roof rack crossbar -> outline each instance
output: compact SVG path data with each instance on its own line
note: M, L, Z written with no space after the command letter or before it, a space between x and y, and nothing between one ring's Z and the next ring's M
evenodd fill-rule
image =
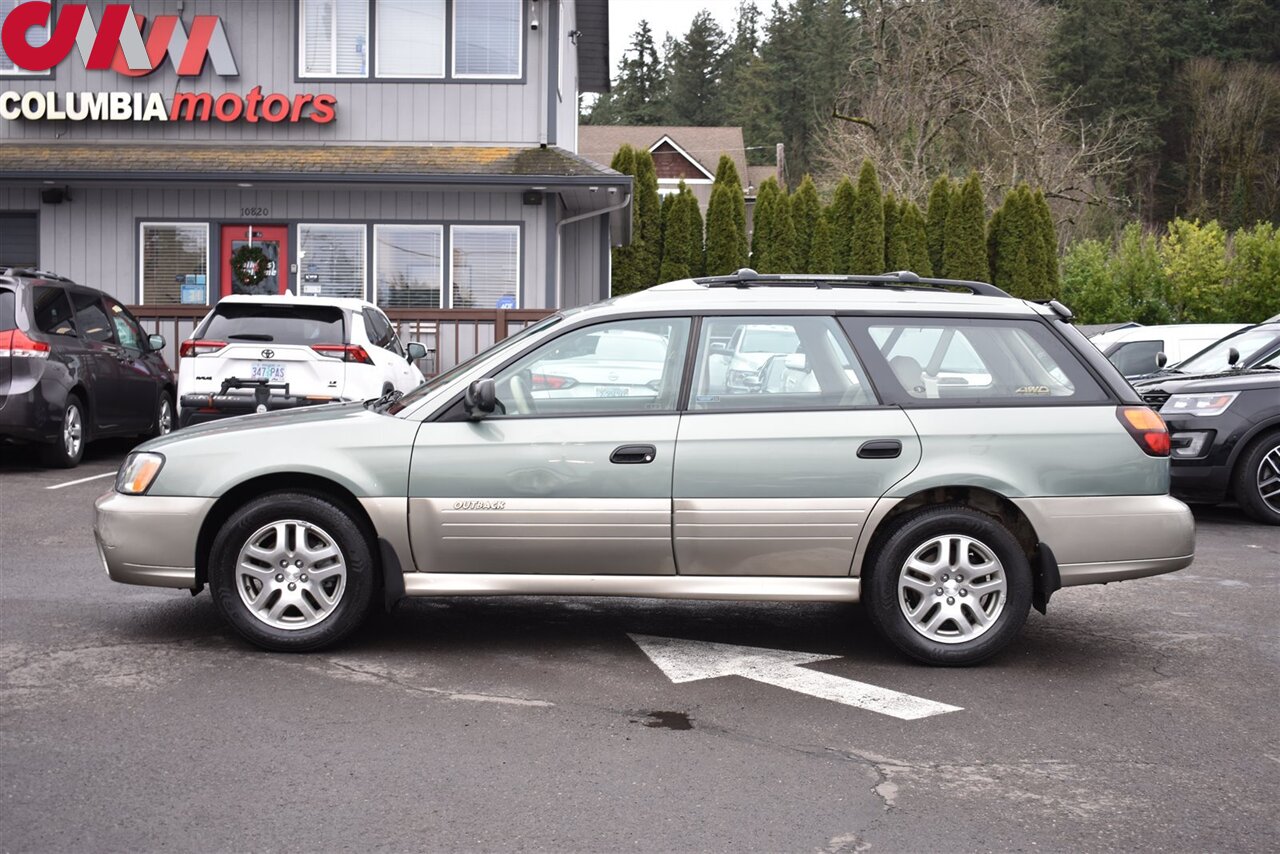
M743 268L730 275L694 278L695 282L706 287L728 287L743 288L767 286L772 287L804 287L821 289L835 287L862 287L875 286L909 288L936 288L940 289L961 288L977 295L1012 298L1010 294L989 283L974 281L921 277L911 271L905 270L879 275L771 274L761 274L749 268Z

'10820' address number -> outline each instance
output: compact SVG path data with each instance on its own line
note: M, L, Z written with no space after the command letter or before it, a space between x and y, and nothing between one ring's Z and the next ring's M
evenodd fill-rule
M270 209L267 207L242 207L239 214L243 217L266 217L270 216Z

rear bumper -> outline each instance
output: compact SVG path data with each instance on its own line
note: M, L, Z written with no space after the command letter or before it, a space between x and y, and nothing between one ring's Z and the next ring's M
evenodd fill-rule
M7 394L0 409L0 437L32 442L53 442L60 437L62 426L61 420L66 400L66 391L54 383L41 381L23 392Z
M109 577L114 581L130 584L193 589L197 587L195 563L196 540L205 518L216 500L212 498L125 495L112 491L96 500L94 532L100 556Z
M180 405L179 428L196 424L265 411L273 411L343 402L347 402L346 398L312 398L300 395L272 394L261 405L266 408L260 410L258 398L252 394L214 393L210 394L186 394L181 397Z
M1191 565L1195 553L1194 521L1189 509L1180 501L1167 495L1025 498L1012 499L1031 522L1039 539L1050 546L1057 558L1062 586L1111 582L1171 572Z

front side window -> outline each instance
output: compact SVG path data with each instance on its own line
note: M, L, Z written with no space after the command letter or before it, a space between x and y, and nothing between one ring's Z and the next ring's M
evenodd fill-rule
M140 352L145 349L144 344L146 337L137 321L130 315L124 307L113 299L107 298L105 302L114 327L117 340L122 346Z
M624 320L581 328L559 336L501 370L495 377L498 398L506 408L506 416L555 416L671 412L676 409L690 325L689 318L655 318Z
M108 343L114 341L113 325L103 308L99 297L93 294L79 291L71 293L74 312L74 322L83 337L92 341Z
M208 301L207 276L209 256L209 226L205 223L142 223L141 228L140 301L144 304L192 304L205 305Z
M452 256L451 273L451 308L519 308L519 269L520 259L518 226L453 226L451 230Z
M522 27L521 0L466 0L454 4L453 74L460 77L518 77L521 71Z
M50 71L30 71L19 66L4 51L0 45L0 76L48 76ZM43 26L32 27L25 35L26 41L31 45L36 47L44 45L49 40L49 29L47 24ZM8 14L26 0L0 0L0 22L7 18ZM52 10L50 15L51 19L56 15L56 10Z
M298 228L298 294L307 296L364 298L366 277L365 260L365 226L344 224L300 224Z
M386 308L441 308L443 288L443 228L439 226L409 225L374 225L375 294L377 303Z
M300 72L303 77L345 77L362 78L368 76L369 0L300 0Z
M445 72L445 0L376 0L377 72L378 76L437 78L443 77Z
M1129 377L1151 372L1158 369L1157 355L1164 350L1164 342L1150 340L1126 342L1119 345L1106 356L1124 376Z
M787 408L806 409L875 405L877 400L843 330L831 317L722 317L704 319L698 344L689 411L740 411Z
M1032 321L908 318L899 319L845 318L863 356L874 361L885 380L905 402L956 404L1064 402L1103 403L1109 398L1076 357L1040 323Z
M77 331L71 312L71 305L65 292L61 287L47 286L35 286L32 290L33 312L36 328L44 334L74 336Z

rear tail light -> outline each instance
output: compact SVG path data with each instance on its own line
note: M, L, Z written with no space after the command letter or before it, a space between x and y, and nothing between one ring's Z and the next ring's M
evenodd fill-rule
M531 378L532 390L555 390L571 388L577 384L577 380L569 377L536 373L532 373Z
M226 342L209 340L189 340L181 341L179 356L183 358L190 356L197 356L218 351L227 346Z
M29 358L46 359L50 356L51 347L48 343L32 340L20 330L16 329L0 338L0 356L10 356L16 358Z
M372 360L367 352L362 346L356 345L324 344L322 345L313 345L311 349L324 356L350 362L365 364L372 364Z
M1143 406L1122 406L1117 408L1117 417L1144 452L1151 456L1166 457L1170 455L1171 440L1166 426L1160 415L1150 408Z

